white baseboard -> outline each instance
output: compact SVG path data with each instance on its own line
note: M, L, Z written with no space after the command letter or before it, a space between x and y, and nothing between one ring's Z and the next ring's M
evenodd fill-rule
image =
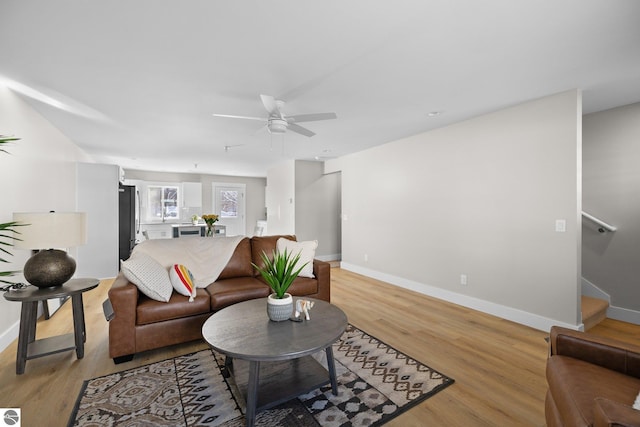
M19 326L20 322L16 321L15 323L6 330L0 335L0 352L5 350L12 342L18 338L19 332Z
M623 307L610 306L607 310L607 316L608 318L626 322L638 325L640 325L640 312L633 310L622 308Z
M610 295L605 292L589 281L583 277L581 280L581 294L589 297L601 299L611 303Z
M342 262L340 267L346 270L379 280L429 296L489 314L524 325L540 330L548 332L552 326L556 325L576 330L584 330L584 324L574 325L566 323L521 310L472 297L388 274L379 272L346 262Z
M341 254L332 254L328 255L316 255L315 258L319 260L328 262L329 261L333 261L340 260L341 258Z

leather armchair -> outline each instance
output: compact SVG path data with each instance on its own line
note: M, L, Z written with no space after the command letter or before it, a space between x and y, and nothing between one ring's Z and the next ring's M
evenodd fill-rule
M546 422L548 427L565 426L640 426L640 411L633 409L633 404L640 390L640 347L623 342L582 332L554 326L550 334L550 355L547 361L546 374L549 389L546 396L545 407Z

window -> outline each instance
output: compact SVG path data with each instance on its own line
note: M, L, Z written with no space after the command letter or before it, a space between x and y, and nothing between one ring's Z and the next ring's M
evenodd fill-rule
M221 218L238 218L238 197L239 191L233 190L220 190L220 214Z
M180 219L179 210L179 186L162 186L150 185L148 188L148 208L147 215L150 220L176 220Z

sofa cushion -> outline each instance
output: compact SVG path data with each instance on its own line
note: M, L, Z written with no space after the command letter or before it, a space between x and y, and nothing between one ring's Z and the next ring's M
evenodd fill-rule
M196 289L196 295L193 302L189 302L189 298L174 292L167 303L163 303L141 296L136 309L136 324L141 325L159 322L202 314L210 312L210 297L206 290L202 289Z
M295 258L299 253L300 257L296 265L296 269L303 265L304 265L299 274L300 277L314 278L313 271L313 261L318 244L318 240L308 241L294 241L284 238L277 239L276 250L283 254L285 250Z
M547 360L546 375L551 396L563 420L565 425L588 426L593 425L593 413L594 399L598 396L628 405L632 405L640 387L640 379L625 375L581 360L559 355L554 355Z
M249 238L245 238L239 242L231 258L222 271L217 279L219 280L237 277L249 277L253 276L253 268L251 264L252 260L251 255L251 242Z
M169 271L169 275L171 283L175 291L181 295L190 297L188 301L193 301L196 294L196 288L194 282L193 276L186 266L179 264L174 264Z
M233 304L244 301L257 298L266 298L271 292L269 286L265 283L253 277L242 277L240 278L234 278L219 280L207 287L207 290L211 296L211 307L213 311L216 311Z
M139 289L143 294L152 299L157 301L164 302L168 301L173 291L173 287L170 280L168 270L153 258L143 253L138 253L127 260L121 262L121 270L125 277Z
M285 238L296 242L296 237L293 235L278 235L274 236L253 236L251 240L252 262L262 268L265 266L260 255L264 252L270 260L273 258L273 253L276 249L276 244L279 238ZM254 267L253 276L259 276L260 274Z

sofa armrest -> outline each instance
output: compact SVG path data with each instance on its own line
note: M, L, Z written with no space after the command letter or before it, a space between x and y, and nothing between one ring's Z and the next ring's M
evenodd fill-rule
M315 259L313 261L313 273L316 278L318 282L318 292L316 296L317 298L325 301L330 302L330 273L331 267L329 263Z
M122 273L119 273L112 285L108 293L108 297L113 309L113 317L109 322L109 354L111 358L119 357L129 355L135 353L135 336L136 314L139 295L138 288L127 280Z
M561 355L578 359L640 379L640 347L629 343L557 326L552 326L550 333L550 356Z
M628 427L640 425L640 411L636 410L631 406L616 402L603 398L596 398L594 401L594 409L593 413L594 417L594 427L606 427L623 426Z

